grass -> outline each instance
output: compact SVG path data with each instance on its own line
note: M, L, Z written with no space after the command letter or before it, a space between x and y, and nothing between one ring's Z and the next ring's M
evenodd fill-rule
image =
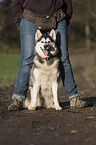
M20 60L20 54L17 53L15 54L0 53L0 88L10 87L12 84L13 86L16 80L19 66ZM90 68L90 64L86 72L85 73L85 78L87 79L88 83L92 84L90 85L96 88L96 58L95 56L94 61L92 64L93 64ZM75 64L74 62L73 64ZM73 58L72 59L73 61Z
M20 59L20 54L15 54L17 55L13 54L0 53L0 87L4 87L12 85L16 80L17 76L18 70Z

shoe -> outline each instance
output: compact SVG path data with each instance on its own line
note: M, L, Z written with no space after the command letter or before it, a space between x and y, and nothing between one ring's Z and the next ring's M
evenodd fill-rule
M19 111L23 109L23 102L17 99L14 99L8 107L8 111Z
M83 108L88 106L87 103L88 102L86 102L82 100L81 100L79 96L75 97L71 99L70 100L70 108L75 108L73 109L79 108Z

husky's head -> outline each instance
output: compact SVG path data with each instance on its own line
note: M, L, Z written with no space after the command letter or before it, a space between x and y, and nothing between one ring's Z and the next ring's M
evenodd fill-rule
M40 30L37 30L35 36L36 43L35 50L36 54L42 58L47 58L54 57L58 52L56 45L55 46L56 40L56 34L54 30L52 29L50 33L51 34L46 34L46 35L41 33Z

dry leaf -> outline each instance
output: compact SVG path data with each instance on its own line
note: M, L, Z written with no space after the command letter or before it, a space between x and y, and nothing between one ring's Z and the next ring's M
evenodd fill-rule
M86 118L93 119L94 117L94 116L90 116Z
M75 134L79 132L75 130L71 130L70 133L71 134Z

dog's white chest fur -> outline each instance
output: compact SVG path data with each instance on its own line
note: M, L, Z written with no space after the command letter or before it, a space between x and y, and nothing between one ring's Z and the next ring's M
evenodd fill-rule
M34 75L36 73L38 77L38 81L41 82L42 86L45 84L46 84L46 88L48 83L49 83L53 84L51 83L56 79L57 75L57 68L55 68L55 65L58 65L56 63L58 62L54 62L55 64L50 65L52 66L48 66L47 62L46 62L40 66L39 65L39 69L37 68L35 73L34 71Z

